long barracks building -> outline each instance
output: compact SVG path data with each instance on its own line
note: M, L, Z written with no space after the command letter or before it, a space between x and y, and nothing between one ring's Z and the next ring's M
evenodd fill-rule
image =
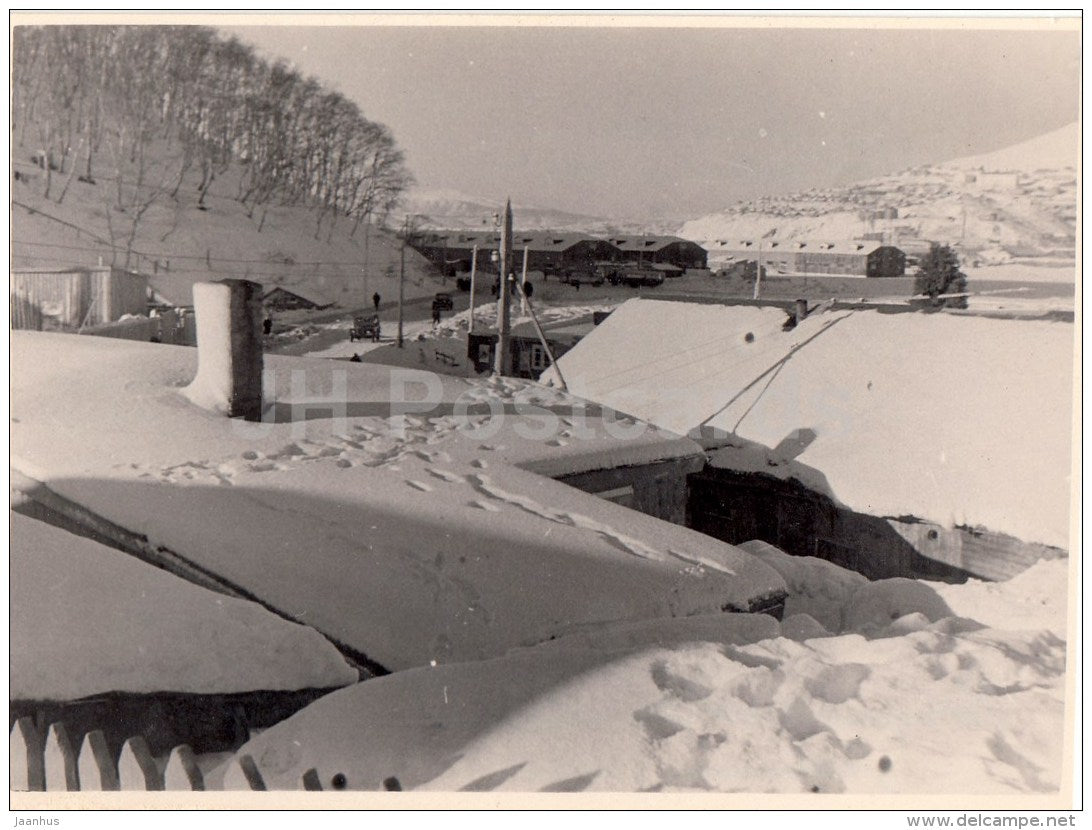
M732 240L716 240L712 247L712 254L715 260L731 264L744 261L757 261L761 255L763 268L775 273L794 274L821 274L868 277L897 277L905 275L906 255L900 248L871 240L855 240L832 242L766 239Z
M528 271L592 266L596 262L665 264L674 265L681 269L706 267L706 251L697 244L677 237L637 235L604 239L578 232L533 231L513 234L512 243L513 262L516 268L522 268L525 251ZM412 247L447 274L469 271L476 247L477 251L477 269L494 273L497 268L492 256L499 249L500 235L495 230L479 231L436 230L419 232L411 241Z

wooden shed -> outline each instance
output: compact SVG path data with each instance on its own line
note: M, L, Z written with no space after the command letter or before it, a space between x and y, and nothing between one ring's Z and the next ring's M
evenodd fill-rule
M94 266L63 269L15 269L10 272L9 298L12 329L36 329L75 330L87 325L99 325L117 320L125 315L146 315L148 307L148 281L145 275L112 266Z

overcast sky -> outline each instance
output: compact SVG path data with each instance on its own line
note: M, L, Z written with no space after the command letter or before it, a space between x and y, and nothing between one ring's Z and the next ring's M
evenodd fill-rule
M1078 31L857 30L771 29L739 28L253 27L224 28L268 57L283 57L357 101L366 117L389 125L422 189L451 189L497 201L510 194L515 205L551 207L614 218L696 217L748 197L840 184L917 165L997 149L1078 120L1080 43Z

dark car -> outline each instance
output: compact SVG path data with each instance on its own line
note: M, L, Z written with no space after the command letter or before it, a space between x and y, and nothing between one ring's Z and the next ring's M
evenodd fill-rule
M352 328L350 330L350 341L361 340L371 340L374 342L378 342L380 338L381 327L378 315L355 316Z
M662 273L656 270L641 268L624 268L613 275L610 282L614 285L625 285L629 287L655 287L660 285L665 281Z
M576 286L583 284L589 284L595 286L601 286L604 282L605 276L601 273L594 270L587 270L579 268L572 268L564 270L560 275L560 282L571 285Z
M434 309L446 310L448 311L453 310L454 304L451 294L444 292L435 293L433 304Z

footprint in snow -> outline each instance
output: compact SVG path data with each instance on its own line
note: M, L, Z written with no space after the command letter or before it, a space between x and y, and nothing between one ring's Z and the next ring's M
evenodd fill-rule
M471 466L480 469L486 469L488 465L486 461L482 459L475 459L471 462Z
M432 488L430 485L416 480L406 480L407 485L422 492L431 492Z
M470 506L490 512L500 512L500 507L492 503L480 500L473 500L467 503Z
M436 478L440 479L449 483L464 482L465 478L458 474L445 470L434 468L427 468L427 472Z

